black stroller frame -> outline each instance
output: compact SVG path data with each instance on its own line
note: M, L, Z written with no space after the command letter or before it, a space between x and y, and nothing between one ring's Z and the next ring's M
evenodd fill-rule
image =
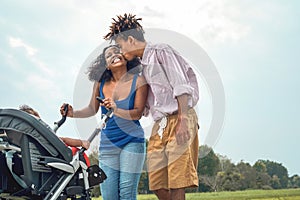
M47 200L80 199L90 200L91 196L90 191L92 187L101 183L106 179L105 173L96 165L88 167L82 156L85 150L83 147L73 155L71 149L66 146L55 134L53 130L43 124L36 118L22 111L14 109L0 109L0 199L12 199L12 197L22 197L25 199L43 199ZM105 126L108 119L112 117L113 111L109 109L106 114L102 116L101 120L87 141L92 142L94 139ZM54 129L56 131L61 124L65 121L65 116L61 121L57 123Z

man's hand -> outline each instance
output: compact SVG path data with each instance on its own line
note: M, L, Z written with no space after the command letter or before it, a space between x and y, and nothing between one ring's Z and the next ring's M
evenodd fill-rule
M176 127L176 131L175 135L176 139L178 145L181 145L187 142L190 138L190 134L188 130L188 117L186 116L179 116L178 121Z
M178 145L181 145L185 143L190 139L190 135L188 131L188 96L185 94L181 95L176 97L178 102L178 121L176 127L176 131L175 135L176 139Z

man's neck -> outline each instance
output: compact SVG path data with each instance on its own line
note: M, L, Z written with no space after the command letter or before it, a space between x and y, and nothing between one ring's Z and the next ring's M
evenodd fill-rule
M136 56L142 59L146 45L148 44L145 42L138 41L136 44L137 47Z

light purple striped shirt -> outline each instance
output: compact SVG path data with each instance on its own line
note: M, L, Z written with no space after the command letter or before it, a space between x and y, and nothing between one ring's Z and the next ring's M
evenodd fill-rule
M191 108L195 106L199 99L199 91L196 76L192 68L188 63L178 52L168 45L163 43L155 44L147 43L142 59L143 73L150 87L149 90L146 108L150 110L152 117L156 121L167 115L172 114L178 111L178 104L176 97L184 94L188 94L188 106Z

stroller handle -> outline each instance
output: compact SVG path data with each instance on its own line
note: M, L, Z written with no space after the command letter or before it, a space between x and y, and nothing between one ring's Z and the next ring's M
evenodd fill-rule
M54 121L54 126L53 131L56 132L61 125L66 121L67 114L68 112L68 108L69 104L65 104L64 109L65 113L59 121L55 122Z
M89 142L91 143L94 139L100 132L101 130L105 128L107 120L113 116L113 109L108 109L107 113L102 115L102 116L101 120L99 124L88 139ZM101 104L103 101L100 97L96 97L96 98ZM85 148L81 148L79 152L82 153L86 150Z

